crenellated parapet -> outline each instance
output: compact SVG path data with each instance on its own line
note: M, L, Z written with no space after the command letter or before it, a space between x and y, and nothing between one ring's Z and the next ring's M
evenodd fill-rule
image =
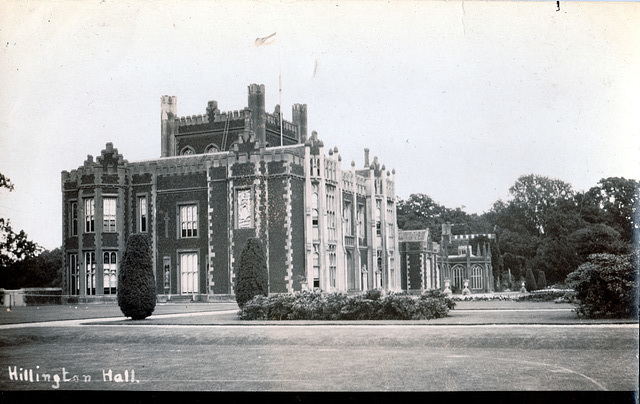
M117 148L114 148L112 143L110 142L106 144L106 148L101 151L101 155L96 158L96 162L106 170L108 168L117 168L121 166L124 166L127 162L120 153L119 155Z

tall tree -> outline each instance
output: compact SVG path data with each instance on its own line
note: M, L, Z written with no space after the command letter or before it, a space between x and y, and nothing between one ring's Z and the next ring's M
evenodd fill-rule
M594 208L598 208L602 211L604 223L612 227L619 232L625 241L631 242L633 238L634 222L634 216L638 215L636 203L637 203L639 183L632 179L627 179L620 177L610 177L601 179L596 186L592 187L585 195L584 205L587 212L592 212Z
M42 249L38 244L28 239L27 234L22 230L16 233L11 226L10 219L0 218L0 270L5 271L10 265L27 258L36 256ZM14 186L9 178L0 173L0 189L5 188L10 192L14 190Z
M533 228L537 231L539 236L544 236L548 226L553 221L550 216L559 206L565 205L573 198L574 194L571 185L563 181L542 176L530 174L532 175L521 176L509 190L512 197L511 204L519 210L523 214L527 227Z

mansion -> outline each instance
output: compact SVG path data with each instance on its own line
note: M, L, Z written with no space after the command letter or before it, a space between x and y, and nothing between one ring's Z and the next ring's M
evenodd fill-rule
M410 241L397 229L395 171L389 171L364 148L364 162L357 167L355 161L344 165L337 147L326 148L315 131L308 135L306 104L293 104L291 121L284 120L278 104L271 114L265 110L265 86L253 84L248 87L248 106L241 110L223 112L216 101L209 101L204 114L180 117L177 113L177 99L173 96L161 96L161 157L129 163L110 142L95 159L90 154L81 167L61 174L62 199L63 249L65 274L63 295L84 301L113 299L118 289L118 272L129 234L147 233L153 248L153 266L158 298L163 300L182 299L204 301L234 294L235 274L247 238L257 237L261 240L266 257L270 293L288 293L309 289L350 292L378 288L395 291L444 287L443 277L451 270L447 260L438 259L431 241L420 242L412 251L404 245ZM484 260L481 290L492 288L490 261Z

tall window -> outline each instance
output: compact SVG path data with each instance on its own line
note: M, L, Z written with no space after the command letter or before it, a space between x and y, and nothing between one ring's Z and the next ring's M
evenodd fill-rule
M329 271L329 281L331 287L336 287L337 258L336 253L336 245L329 245L328 247L329 253L328 251Z
M116 294L117 280L117 256L116 252L104 252L103 257L103 280L104 294Z
M320 269L319 254L317 251L317 245L314 245L314 249L316 250L313 255L313 287L315 288L319 288L320 286Z
M327 233L328 239L333 241L337 239L336 225L335 192L335 187L326 186L326 193L325 197L326 201L327 223Z
M349 236L353 235L352 220L352 207L350 202L346 201L344 203L343 215L345 226L345 235Z
M84 206L85 228L85 233L91 233L95 231L95 202L93 198L88 198L84 200Z
M481 289L483 286L482 278L483 272L482 266L476 264L471 267L471 272L470 287L473 289Z
M395 233L393 216L393 204L389 203L387 205L387 218L388 234L387 234L390 239L392 239L395 237Z
M358 221L358 237L360 238L364 238L365 236L365 220L364 209L364 205L358 205L357 219Z
M318 186L314 183L313 188L311 205L312 227L312 239L319 239L319 220L318 197Z
M383 263L382 252L381 250L377 250L377 269L375 273L375 281L376 287L382 287L382 277Z
M143 196L138 198L138 215L139 219L138 224L138 232L147 232L147 218L148 220L147 211L147 198Z
M69 254L69 281L68 285L69 287L69 295L79 295L80 289L80 281L78 271L78 265L77 258L78 260L77 254Z
M241 229L249 228L253 228L253 211L252 196L251 189L236 189L236 228Z
M180 238L192 238L198 236L198 218L197 205L188 205L180 206Z
M95 274L96 264L96 259L95 252L85 252L85 265L86 287L86 295L96 295L96 278Z
M199 290L198 285L199 281L198 258L196 253L190 252L192 253L184 253L180 254L180 274L181 272L180 282L181 294L196 294Z
M70 205L70 235L73 236L77 236L78 232L78 209L77 202L72 202Z
M456 264L452 269L452 277L453 277L451 286L458 290L463 288L463 284L465 273L465 267L459 264Z
M381 236L381 201L377 200L376 203L376 234L377 236Z
M109 197L105 197L103 200L103 232L116 232L116 202L117 198Z

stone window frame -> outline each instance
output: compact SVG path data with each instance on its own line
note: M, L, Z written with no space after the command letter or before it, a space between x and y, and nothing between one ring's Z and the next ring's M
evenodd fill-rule
M196 153L195 149L191 146L185 146L185 147L181 149L180 154L182 156L195 155Z
M85 233L95 233L95 198L92 196L90 197L83 198L83 202L84 230Z
M136 198L137 203L136 207L137 215L137 229L139 233L147 233L149 226L149 214L148 193L140 193L136 195L137 199ZM143 207L144 206L145 211L143 214ZM145 201L143 206L142 201Z
M118 199L117 195L104 195L102 198L102 203L103 209L102 213L103 219L102 221L103 225L102 229L103 233L116 233L118 228L117 224L118 210ZM108 208L107 203L113 202L113 211L108 212Z
M176 209L177 211L177 239L198 239L200 236L199 214L200 212L199 201L186 201L177 203ZM189 220L189 208L195 208L195 214L193 214ZM183 230L183 224L187 225ZM189 223L191 223L191 228L189 228ZM183 210L184 208L185 215L183 215ZM191 229L191 234L188 233Z

